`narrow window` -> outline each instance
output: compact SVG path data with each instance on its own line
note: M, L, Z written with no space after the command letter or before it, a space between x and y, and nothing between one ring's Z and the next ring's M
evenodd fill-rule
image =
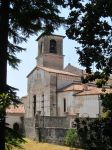
M43 43L41 41L40 46L40 56L42 54L43 50Z
M36 95L34 95L33 97L34 109L33 107L34 115L35 117L36 111Z
M64 101L64 112L66 112L66 100L65 97L63 103Z
M56 41L54 40L50 40L50 53L57 53L56 48Z

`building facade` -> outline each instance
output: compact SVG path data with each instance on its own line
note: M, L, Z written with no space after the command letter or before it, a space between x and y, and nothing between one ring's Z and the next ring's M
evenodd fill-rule
M94 84L84 85L81 82L81 76L86 76L86 72L73 66L69 63L64 69L63 64L64 64L63 47L63 42L64 36L58 35L42 35L37 39L38 43L38 49L37 64L35 68L28 74L27 78L28 78L27 90L28 96L27 94L27 99L25 105L25 112L26 112L25 116L26 118L30 118L35 117L35 115L39 113L42 116L75 116L78 114L80 116L97 117L100 112L99 107L99 96L102 91L100 90L102 89L97 89Z
M81 77L87 75L85 71L75 67L69 64L64 68L63 44L64 36L58 35L42 35L37 39L38 43L38 55L36 59L37 60L37 64L27 76L27 96L22 97L23 105L19 105L16 109L13 105L6 110L7 114L6 120L11 128L18 127L18 130L27 137L41 141L40 139L44 139L45 141L59 143L63 143L66 132L69 128L73 127L74 123L75 116L84 117L97 118L101 113L102 110L101 103L99 96L102 92L102 89L97 88L94 83L82 84L81 81ZM112 85L112 79L110 78L107 85ZM111 92L110 89L107 89L107 92Z

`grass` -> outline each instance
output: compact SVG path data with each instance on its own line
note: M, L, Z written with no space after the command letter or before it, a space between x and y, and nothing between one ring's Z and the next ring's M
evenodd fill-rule
M24 150L70 150L70 148L65 146L61 146L52 144L44 143L39 143L35 141L29 139L25 139L26 141L25 145L24 143L23 146ZM20 149L16 149L16 148L13 150L18 150ZM78 149L73 149L76 150L80 150Z

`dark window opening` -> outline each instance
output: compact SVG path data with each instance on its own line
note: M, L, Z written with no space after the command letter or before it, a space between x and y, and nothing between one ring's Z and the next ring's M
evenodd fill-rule
M40 56L42 54L43 44L41 41L40 46Z
M33 97L34 109L33 107L34 113L34 117L36 113L36 95L34 95Z
M13 126L14 131L19 131L19 124L18 123L14 123Z
M64 112L66 112L66 99L64 97Z
M57 53L56 46L56 41L54 40L50 40L50 53Z

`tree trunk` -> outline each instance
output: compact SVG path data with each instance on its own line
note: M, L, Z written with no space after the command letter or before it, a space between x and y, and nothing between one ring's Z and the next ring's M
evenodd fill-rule
M9 19L9 0L1 0L0 13L0 94L4 93L6 92L5 87L6 89L7 79L7 55L8 39L8 35ZM1 115L0 113L0 150L5 150L5 109Z

